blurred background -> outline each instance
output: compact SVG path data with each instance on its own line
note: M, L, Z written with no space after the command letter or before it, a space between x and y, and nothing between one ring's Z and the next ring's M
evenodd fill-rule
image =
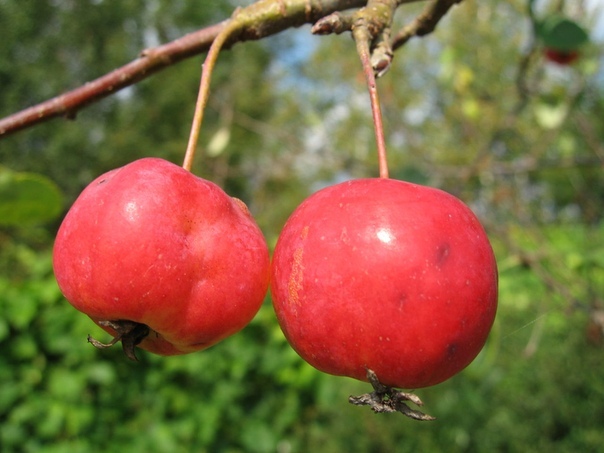
M604 133L603 8L601 1L537 0L531 19L527 0L465 0L445 17L433 35L413 40L396 52L392 70L379 81L392 177L441 188L465 200L482 220L497 252L500 274L500 303L496 322L485 349L467 369L446 383L417 391L435 422L415 422L399 414L379 415L347 403L348 395L369 392L368 384L322 374L303 362L284 340L268 298L254 321L242 332L204 352L166 359L140 351L140 363L129 362L118 348L100 351L85 342L87 333L101 339L107 336L60 295L50 266L53 239L62 217L80 191L98 174L145 156L157 156L181 164L188 139L203 55L180 63L79 112L75 121L54 120L0 139L0 451L5 452L351 452L536 452L601 451L604 441ZM313 37L309 25L257 42L238 44L220 55L201 135L202 152L192 170L248 203L272 248L287 217L304 198L321 187L351 178L378 176L370 109L362 72L350 36ZM140 51L225 19L241 1L86 0L0 1L0 118L88 82L136 58ZM557 64L544 57L544 44L535 36L535 22L557 12L583 26L590 36L572 65ZM408 23L423 7L423 2L398 8L397 25Z

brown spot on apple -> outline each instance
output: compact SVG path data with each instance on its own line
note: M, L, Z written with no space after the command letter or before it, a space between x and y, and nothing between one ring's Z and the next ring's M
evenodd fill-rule
M299 292L302 288L302 282L304 278L304 268L302 261L304 250L304 246L300 245L295 251L293 256L292 269L288 285L289 302L297 305L299 302ZM302 230L300 236L303 242L307 238L309 227L305 226Z
M446 355L446 359L449 360L453 360L456 358L458 347L457 343L451 343L447 345Z
M449 257L450 253L450 247L449 243L444 243L440 244L437 249L436 256L436 262L438 267L441 268L445 265Z

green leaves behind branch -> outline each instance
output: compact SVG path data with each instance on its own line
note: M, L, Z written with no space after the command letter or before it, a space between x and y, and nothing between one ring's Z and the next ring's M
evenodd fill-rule
M23 172L16 172L7 168L0 166L0 226L28 226L43 223L54 219L60 214L63 204L63 196L57 185L50 179L40 174Z
M589 36L585 29L575 22L563 16L557 15L553 15L548 17L538 24L537 32L544 45L548 48L554 49L559 51L568 52L575 51L589 40Z

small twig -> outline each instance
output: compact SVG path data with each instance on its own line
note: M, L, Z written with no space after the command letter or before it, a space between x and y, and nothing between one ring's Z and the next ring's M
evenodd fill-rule
M438 23L450 9L454 5L461 2L463 0L437 0L425 6L422 12L413 21L398 32L393 39L391 45L394 51L406 43L410 39L415 36L424 36L434 31Z
M338 34L348 31L352 31L360 26L365 27L367 36L363 37L368 43L371 64L374 70L375 76L379 78L386 73L390 66L393 58L393 53L390 43L390 36L393 19L396 8L407 1L393 0L369 0L366 7L353 12L336 12L322 18L312 27L312 33L322 35L334 33Z
M387 155L383 124L380 103L377 90L376 81L373 67L371 63L369 46L368 42L369 38L366 26L362 22L357 26L353 26L353 36L355 40L358 54L360 58L363 68L369 93L378 154L379 174L380 178L388 178L389 174L387 160Z
M311 29L311 33L318 35L339 34L351 30L355 17L355 12L335 12L322 18L315 23Z
M374 390L373 392L364 394L356 397L350 395L349 402L354 405L368 405L375 413L385 413L400 412L406 416L419 421L431 421L436 418L417 410L411 409L406 403L408 400L418 406L424 405L419 397L412 393L403 392L388 386L383 385L379 380L376 374L371 370L367 368L367 377Z
M389 26L382 30L377 39L375 39L372 47L371 58L371 65L374 70L376 79L381 77L390 69L394 54L390 41L391 27Z

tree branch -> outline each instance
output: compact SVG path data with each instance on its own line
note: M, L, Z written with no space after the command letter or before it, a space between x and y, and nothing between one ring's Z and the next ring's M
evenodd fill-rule
M90 104L100 100L142 80L158 71L192 56L199 54L208 50L211 44L226 22L224 21L186 35L178 39L160 46L142 51L137 59L73 90L11 115L0 120L0 138L56 117L75 118L77 111ZM240 14L247 16L249 25L226 44L230 46L238 42L261 39L276 34L289 28L296 27L309 23L314 23L321 18L334 12L366 5L366 0L260 0L241 10ZM422 0L399 0L399 4L416 2Z
M0 138L23 129L59 116L64 116L70 119L74 118L78 110L88 105L142 80L156 72L179 61L207 50L214 38L222 27L222 23L191 33L171 42L155 48L144 50L137 59L115 70L80 87L29 108L23 110L0 120Z
M392 41L391 47L394 51L403 45L410 39L415 36L423 36L433 32L437 24L453 5L461 2L463 0L436 0L426 6L420 15L415 18L412 22L398 32Z

